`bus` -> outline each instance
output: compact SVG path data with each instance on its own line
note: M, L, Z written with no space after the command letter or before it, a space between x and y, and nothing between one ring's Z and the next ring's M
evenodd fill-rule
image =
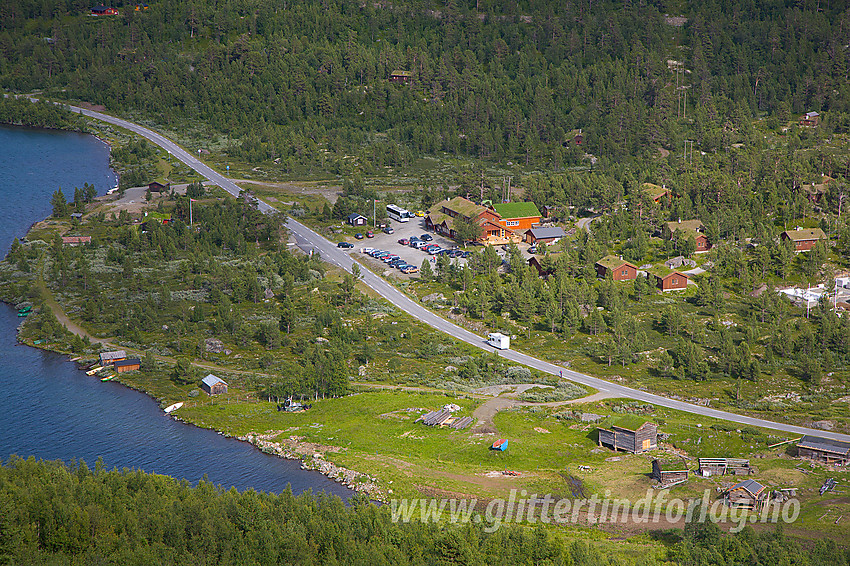
M396 205L391 204L386 207L387 212L387 216L391 219L400 222L407 222L415 216L407 210L400 207Z

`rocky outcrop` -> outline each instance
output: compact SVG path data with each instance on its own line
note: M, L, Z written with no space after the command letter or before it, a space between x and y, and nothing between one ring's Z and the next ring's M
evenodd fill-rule
M304 437L292 436L285 438L277 438L285 431L270 431L265 434L251 433L239 438L256 446L265 453L279 456L284 458L302 460L301 469L317 471L329 478L351 489L367 495L372 499L386 502L386 494L377 484L377 478L335 464L325 459L324 453L342 451L339 447L321 445L304 441Z

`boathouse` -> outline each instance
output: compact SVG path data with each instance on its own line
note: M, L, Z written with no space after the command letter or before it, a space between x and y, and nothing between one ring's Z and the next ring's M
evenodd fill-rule
M222 394L227 392L227 383L223 380L213 374L208 374L202 381L201 388L210 395Z
M103 352L99 355L100 359L101 365L110 365L116 362L126 360L126 351L122 350L117 351Z
M131 371L136 371L140 370L141 365L141 361L138 359L125 359L127 360L115 361L114 366L116 372L121 373Z

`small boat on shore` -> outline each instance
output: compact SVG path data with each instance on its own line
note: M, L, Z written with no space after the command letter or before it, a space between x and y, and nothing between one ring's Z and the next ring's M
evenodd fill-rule
M101 377L101 381L104 382L113 380L116 376L117 378L117 374L112 374L102 378Z
M103 366L98 366L86 371L86 374L90 376L95 374L103 369Z
M182 407L185 404L182 402L177 402L165 408L164 411L167 415L168 414Z

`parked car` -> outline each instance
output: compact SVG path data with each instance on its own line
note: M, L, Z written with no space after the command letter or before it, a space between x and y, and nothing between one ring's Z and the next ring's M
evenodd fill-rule
M425 214L424 211L420 210L418 210L415 212L415 216L418 217L424 217Z
M372 238L374 237L374 233L370 230L371 231L367 231L366 236L366 238Z
M471 256L471 252L467 251L463 251L465 252L462 252L461 257L465 259L469 258Z
M366 247L361 250L363 252L361 253L369 254L374 251L374 248L368 247Z
M420 239L424 241L432 241L433 239L434 238L430 235L426 233L420 236Z
M533 245L530 248L529 246L528 252L532 254L536 254L537 252L537 247Z
M338 248L349 249L354 247L355 246L351 243L347 242L339 242L337 245Z
M402 268L401 269L402 273L409 274L418 272L419 270L420 269L415 266L412 265L408 265Z
M405 238L402 238L397 241L398 244L405 245L405 246L409 244L409 240Z
M373 257L380 259L381 259L391 254L389 253L391 252L380 250L373 254Z
M387 234L392 234L394 233L394 229L392 227L388 226L387 225L382 231Z
M363 239L364 237L362 233L356 233L354 237L359 240Z
M411 245L417 249L423 249L430 244L427 244L429 243L419 240Z
M427 252L431 255L436 255L443 251L438 245L437 247L431 248Z
M424 245L420 246L420 249L427 252L435 248L439 248L439 244L429 244L425 243Z
M457 258L461 256L462 256L463 252L459 250L450 250L448 255L453 258Z

